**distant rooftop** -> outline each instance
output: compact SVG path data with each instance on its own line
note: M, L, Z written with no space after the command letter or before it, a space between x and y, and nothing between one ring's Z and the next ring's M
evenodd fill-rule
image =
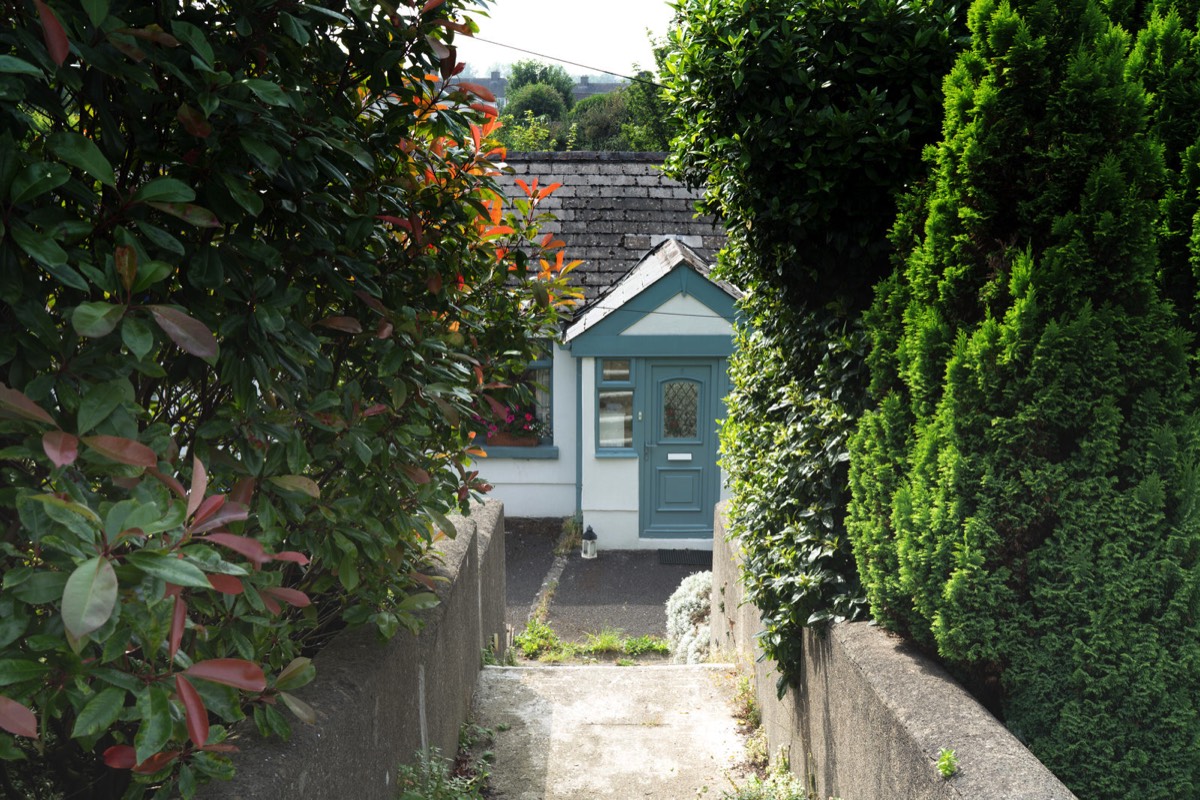
M509 153L508 162L514 174L504 178L511 194L524 195L514 182L518 177L528 183L536 177L540 185L563 184L540 206L558 218L543 229L565 240L568 258L585 260L574 272L575 284L583 290L586 303L592 301L627 274L654 247L669 239L677 240L710 266L725 241L724 229L710 216L697 217L693 207L700 194L660 173L666 153L622 152L554 152L550 153Z

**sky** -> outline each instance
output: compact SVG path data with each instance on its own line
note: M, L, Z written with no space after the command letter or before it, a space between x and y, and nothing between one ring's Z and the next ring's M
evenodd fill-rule
M480 27L478 37L544 54L540 57L456 36L460 61L466 61L477 76L486 76L491 69L523 59L533 59L559 64L572 75L597 74L601 69L628 75L634 63L653 70L654 62L646 30L661 38L666 32L673 12L664 0L493 0L488 10L489 17L474 16ZM584 65L580 66L551 60L550 55Z

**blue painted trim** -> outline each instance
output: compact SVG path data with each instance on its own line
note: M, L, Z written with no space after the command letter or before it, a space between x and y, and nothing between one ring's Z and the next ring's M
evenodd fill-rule
M608 335L589 337L585 333L570 344L572 355L594 357L663 357L728 358L734 351L734 338L717 335L639 336Z
M576 419L575 432L576 468L575 483L576 515L582 516L583 450L583 394L582 389L583 381L582 358L577 356L574 360L576 377Z
M538 460L557 460L559 456L559 447L553 446L540 445L532 447L489 446L484 448L489 459Z
M733 298L711 281L687 265L681 263L670 272L629 300L622 306L610 312L605 318L573 340L568 346L574 352L579 345L587 343L590 339L616 336L643 319L673 297L681 294L691 296L733 325L738 313ZM674 353L684 355L727 355L732 352L732 341L725 352L681 353L676 349ZM636 337L646 339L665 338L676 342L693 338L713 338L720 339L725 337ZM604 352L605 355L623 355L615 352ZM658 353L647 353L644 355L658 355Z
M597 449L593 456L598 459L637 459L639 454L632 448L607 448L605 449Z
M636 458L637 405L639 394L637 388L637 359L630 359L630 376L628 381L603 381L603 358L595 358L593 404L596 411L593 416L594 456L600 458ZM630 447L600 447L599 412L599 393L608 389L623 391L627 390L633 393L632 405L634 434Z

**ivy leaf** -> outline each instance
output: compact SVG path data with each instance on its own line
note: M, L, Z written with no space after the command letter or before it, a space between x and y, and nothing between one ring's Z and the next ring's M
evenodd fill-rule
M66 131L61 131L50 136L47 141L47 146L52 153L63 161L82 170L103 184L116 187L116 177L112 166L95 143L82 135Z
M117 719L124 707L126 690L116 687L108 687L94 695L81 710L76 720L72 733L72 738L88 737L108 729Z
M125 314L127 306L112 304L99 301L82 302L72 313L72 326L79 335L91 338L100 338L112 332Z
M215 337L205 325L183 312L168 306L152 305L148 307L160 328L184 351L201 358L211 363L215 363L219 350Z

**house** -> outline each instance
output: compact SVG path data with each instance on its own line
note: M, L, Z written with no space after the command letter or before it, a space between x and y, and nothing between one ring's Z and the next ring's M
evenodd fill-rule
M509 155L515 178L564 184L545 203L559 219L546 229L566 241L569 257L586 259L575 274L586 298L560 337L532 367L528 377L545 388L537 394L537 413L550 428L540 441L524 447L488 445L479 469L511 516L568 516L578 511L598 535L601 549L712 549L713 507L725 494L718 458L717 430L729 389L728 360L732 350L737 288L711 278L710 266L725 237L709 218L694 219L695 193L660 174L662 153L541 153Z

